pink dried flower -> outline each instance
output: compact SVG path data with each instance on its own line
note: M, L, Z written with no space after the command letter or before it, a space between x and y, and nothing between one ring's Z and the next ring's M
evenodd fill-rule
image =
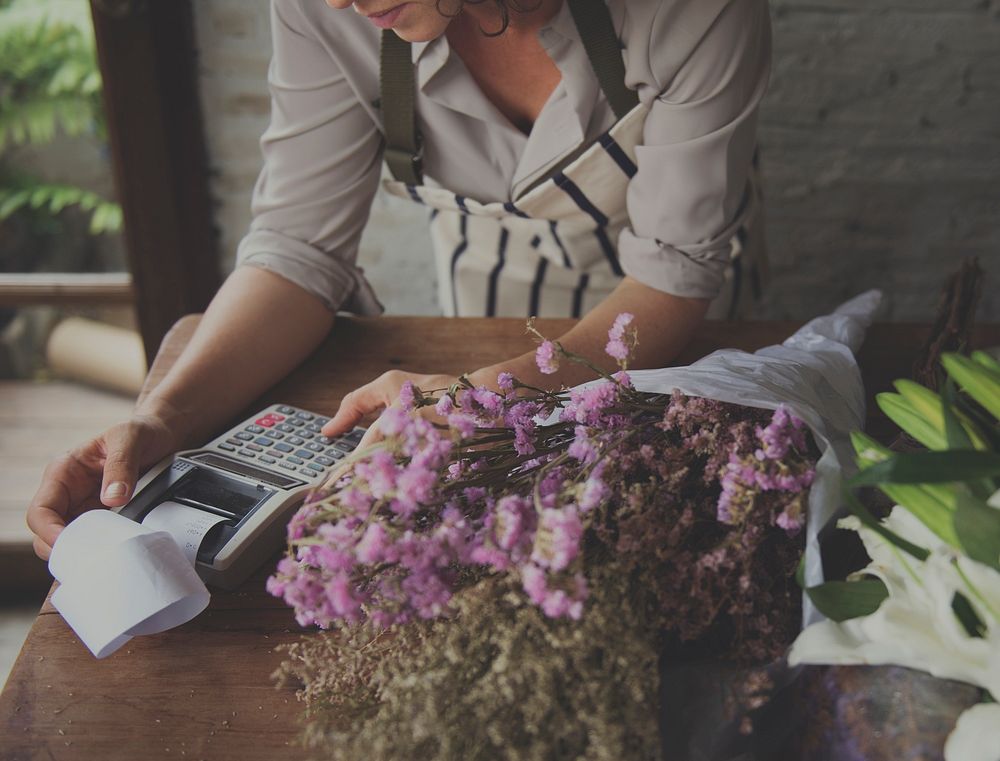
M521 568L522 585L532 602L539 606L548 617L553 618L568 617L576 621L582 617L583 605L588 593L585 576L576 573L570 580L570 590L550 586L548 578L542 568L529 564Z
M455 406L452 397L448 394L444 394L438 401L435 406L435 413L442 417L446 417L454 411Z
M472 438L475 433L477 422L474 417L465 413L456 412L448 415L447 420L449 427L458 433L461 438L466 439Z
M635 317L629 313L620 313L608 333L608 342L605 348L607 354L618 361L623 368L627 363L632 351L637 344L637 335L634 327L630 327Z
M552 341L546 340L540 344L536 350L535 357L536 365L543 374L555 374L558 370L558 360L556 354L556 347Z
M377 425L384 436L395 436L405 431L411 420L410 414L407 410L412 408L390 406L383 411L378 420Z
M373 522L367 529L355 548L355 555L360 562L371 565L381 562L385 559L388 537L385 529L380 522Z
M403 383L399 393L398 400L401 407L406 410L411 410L415 409L417 391L416 393L414 384L408 380Z
M583 527L577 510L572 507L558 509L554 508L542 510L539 521L539 526L535 536L535 543L531 558L533 562L542 567L555 571L561 571L568 567L578 555L583 534Z

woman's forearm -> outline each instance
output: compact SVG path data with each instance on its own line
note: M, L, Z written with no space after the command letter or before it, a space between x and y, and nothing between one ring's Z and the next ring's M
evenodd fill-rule
M618 314L625 312L633 314L638 336L638 344L628 365L633 368L661 367L667 364L682 350L703 320L709 304L708 300L678 297L656 290L627 276L618 287L569 331L558 339L565 349L583 356L602 369L613 371L617 369L615 362L604 351L608 338L608 331ZM498 372L510 372L524 382L546 388L574 385L594 378L594 373L583 365L562 361L557 374L543 375L534 362L534 352L530 351L518 357L482 369L471 375L473 382L494 386Z
M179 446L190 445L210 435L273 384L285 376L310 354L332 327L334 317L321 302L292 283L272 273L256 267L240 267L228 278L213 299L190 342L162 381L137 407L137 414L152 414L164 420L174 432Z

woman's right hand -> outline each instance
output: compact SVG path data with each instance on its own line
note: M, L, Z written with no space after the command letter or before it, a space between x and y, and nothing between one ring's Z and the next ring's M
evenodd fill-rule
M177 449L179 439L163 420L153 415L138 415L113 427L50 463L43 474L42 481L27 510L27 524L35 535L33 545L35 553L43 560L47 560L57 537L69 522L84 512L93 509L120 507L129 502L140 472Z

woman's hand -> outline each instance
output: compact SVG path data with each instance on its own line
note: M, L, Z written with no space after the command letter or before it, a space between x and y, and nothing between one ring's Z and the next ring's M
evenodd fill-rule
M347 394L342 400L337 413L322 427L322 434L329 437L337 436L348 431L365 418L396 403L403 385L408 381L421 390L427 392L447 389L459 380L454 376L438 374L424 375L397 370L390 370L369 383ZM359 444L359 449L383 438L376 425L372 425ZM428 415L433 414L433 407L425 409Z
M27 513L27 524L35 535L33 544L35 553L43 560L47 560L57 537L69 522L87 510L124 506L131 497L140 472L174 451L177 445L177 437L160 418L149 415L138 415L125 422L116 425L77 448L50 463L43 474L42 482L30 504Z

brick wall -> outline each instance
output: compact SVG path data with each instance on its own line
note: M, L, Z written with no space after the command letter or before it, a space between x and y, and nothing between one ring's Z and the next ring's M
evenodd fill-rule
M1000 0L772 0L775 35L774 71L771 90L761 114L760 138L767 195L767 218L773 280L760 316L806 318L865 288L880 286L892 296L892 320L929 319L940 285L962 255L979 255L995 289L1000 275ZM256 140L267 123L266 72L269 47L267 0L202 0L196 4L209 149L216 172L214 186L226 265L249 221L249 197L260 159ZM398 313L434 313L434 285L423 211L405 203L379 198L362 244L361 261L390 311ZM1000 298L985 297L980 318L1000 322Z

